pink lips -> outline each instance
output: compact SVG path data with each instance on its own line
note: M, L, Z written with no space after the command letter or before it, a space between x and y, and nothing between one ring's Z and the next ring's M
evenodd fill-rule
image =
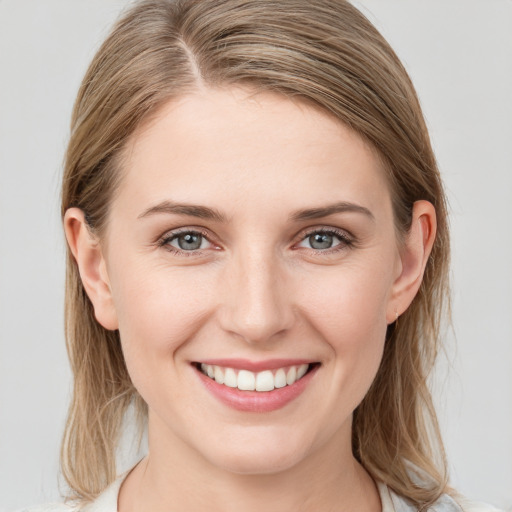
M267 370L271 370L294 365L298 366L302 364L306 364L311 363L311 360L299 359L274 359L266 361L252 361L245 359L209 359L207 360L201 360L201 363L237 369L243 369L255 372Z
M197 368L197 374L208 391L224 404L239 411L261 413L274 411L282 408L302 394L319 368L315 364L308 373L291 385L265 392L251 391L242 391L236 388L232 388L219 383L205 375ZM311 360L283 359L277 359L269 361L255 362L239 359L208 359L200 362L206 364L237 369L243 369L255 372L280 368L294 365L298 366L307 363L311 363Z

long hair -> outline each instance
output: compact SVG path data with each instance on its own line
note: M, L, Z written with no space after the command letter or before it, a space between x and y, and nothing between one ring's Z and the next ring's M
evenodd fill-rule
M421 507L435 500L447 487L446 465L442 442L427 380L439 349L443 314L448 308L449 241L445 197L425 122L413 85L395 53L371 23L346 0L148 0L137 2L123 14L94 58L81 85L74 109L63 180L62 216L69 207L81 207L91 230L101 237L121 173L123 148L135 129L165 103L200 86L223 87L246 84L259 91L268 91L311 104L342 121L376 149L384 165L391 193L397 236L404 236L410 227L412 207L415 200L426 199L436 207L437 235L418 295L398 322L388 328L382 363L372 386L353 416L353 453L371 475ZM66 293L66 340L74 377L74 388L61 453L62 470L73 496L86 501L95 498L116 476L115 454L126 411L132 403L143 417L146 407L131 382L123 358L118 331L106 330L95 321L93 309L82 285L74 258L68 249Z

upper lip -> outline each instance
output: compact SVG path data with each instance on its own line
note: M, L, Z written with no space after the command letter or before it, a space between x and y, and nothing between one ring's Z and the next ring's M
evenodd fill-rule
M195 362L197 363L223 367L256 372L267 370L271 370L291 366L298 366L304 364L312 364L317 362L309 359L287 358L272 359L257 361L239 358L216 358L214 359L206 359Z

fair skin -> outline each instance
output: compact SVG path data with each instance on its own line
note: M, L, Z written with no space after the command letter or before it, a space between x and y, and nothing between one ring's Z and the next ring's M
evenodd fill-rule
M352 414L373 381L383 353L386 329L408 306L418 290L435 234L435 210L426 200L415 203L411 228L403 243L397 241L388 187L382 165L372 149L341 123L314 108L276 95L239 89L201 89L166 105L154 119L136 132L126 148L121 185L112 203L105 235L100 242L87 230L82 211L72 207L65 215L66 234L98 321L107 329L119 329L125 359L132 381L149 407L149 454L124 481L119 498L120 512L201 510L222 511L380 511L381 507L376 485L351 452ZM270 391L243 391L215 382L200 370L204 364L218 363L219 371L268 370L274 375L280 366L309 365L305 376L288 386Z

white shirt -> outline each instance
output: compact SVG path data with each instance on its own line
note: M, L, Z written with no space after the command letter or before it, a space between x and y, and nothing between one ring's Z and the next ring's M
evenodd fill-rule
M54 504L49 504L21 510L18 512L118 512L117 504L120 487L127 475L128 474L124 474L115 481L95 500L79 509L76 505L60 503ZM503 512L498 509L486 504L471 502L462 499L457 501L445 493L428 510L428 512ZM396 494L383 483L377 481L377 485L382 505L382 512L417 512L416 508L409 500Z

